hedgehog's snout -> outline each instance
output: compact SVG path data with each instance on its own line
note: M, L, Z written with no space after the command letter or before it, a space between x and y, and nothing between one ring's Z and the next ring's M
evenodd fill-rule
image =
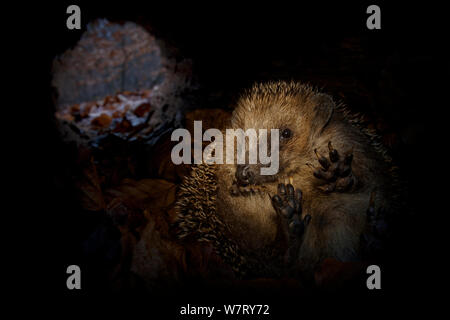
M245 164L247 165L237 165L236 172L236 179L239 185L245 185L252 184L254 183L254 179L256 175L254 170L260 170L257 166L249 164Z
M253 164L240 164L236 166L235 181L238 186L259 185L264 185L262 184L273 182L277 180L278 175L261 175L261 167L267 167L267 165Z

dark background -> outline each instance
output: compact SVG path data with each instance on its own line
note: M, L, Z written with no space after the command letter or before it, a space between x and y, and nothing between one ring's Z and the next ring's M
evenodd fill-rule
M448 52L445 47L448 36L442 8L434 4L389 3L377 2L381 9L382 30L367 30L366 25L366 7L372 3L349 4L314 2L314 4L273 2L248 5L225 3L212 3L208 5L137 3L128 2L94 4L82 1L39 6L32 12L37 26L28 32L29 48L39 57L35 63L40 69L38 87L43 100L33 104L39 126L31 144L39 177L32 184L36 201L35 212L45 217L39 219L39 239L45 239L31 254L41 261L45 271L44 284L38 288L69 302L89 295L89 291L69 292L65 289L65 266L75 263L72 253L83 230L82 221L67 209L70 195L62 194L55 184L55 178L64 168L65 155L61 153L61 143L54 125L50 67L54 57L75 45L89 21L101 17L116 21L134 20L179 50L179 56L193 59L194 71L201 85L199 94L206 107L226 107L241 89L258 80L279 79L305 80L321 87L349 105L351 109L368 114L384 135L407 183L409 192L408 205L411 215L404 220L405 226L387 269L383 271L383 290L346 300L332 296L330 300L339 301L343 307L352 301L367 302L373 306L404 301L423 301L428 294L435 292L427 286L435 284L443 270L438 253L437 226L443 213L434 200L440 197L440 187L429 182L428 177L439 176L445 161L437 150L445 148L440 143L444 130L438 131L444 118L445 102L439 97L448 90ZM302 311L296 297L276 297L267 293L264 301L276 306L277 314ZM67 6L74 3L80 4L82 16L82 30L69 30L65 27ZM196 301L230 302L228 293L215 293ZM192 289L167 304L192 303L190 298L196 289ZM239 299L233 303L247 303L252 299L247 296L245 302Z

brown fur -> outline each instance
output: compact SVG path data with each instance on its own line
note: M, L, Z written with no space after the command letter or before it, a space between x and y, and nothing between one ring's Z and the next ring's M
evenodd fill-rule
M178 234L180 238L193 236L197 239L213 239L200 231L198 221L215 220L207 232L220 235L222 242L214 242L218 252L232 243L233 253L240 256L239 263L250 269L265 265L263 273L272 272L281 264L288 245L287 228L272 206L270 197L275 194L278 183L292 176L294 188L303 190L303 213L312 217L299 252L298 266L303 269L310 270L327 257L345 261L358 260L360 237L366 226L366 213L371 192L376 189L376 205L389 209L393 192L390 160L375 140L374 135L360 127L356 118L350 116L344 107L335 105L331 97L308 86L293 82L272 82L256 85L239 99L231 120L231 128L254 129L290 128L293 132L292 138L280 147L280 169L273 182L264 182L265 192L247 196L232 196L229 191L235 178L236 165L201 165L193 171L209 171L212 177L208 183L198 180L198 172L194 174L184 182L178 203L179 221L184 227ZM325 193L318 188L323 182L313 176L313 166L318 167L318 162L314 152L316 148L323 155L327 154L327 145L330 140L340 153L353 150L352 172L357 180L351 190L345 193ZM211 195L206 202L206 194L211 191ZM193 221L192 217L205 217ZM193 190L200 185L203 190ZM233 263L225 256L227 263ZM217 220L221 226L216 228Z

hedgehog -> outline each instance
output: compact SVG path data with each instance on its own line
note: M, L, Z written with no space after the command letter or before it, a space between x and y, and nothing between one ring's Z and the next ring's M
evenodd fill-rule
M273 175L260 175L261 164L202 164L194 166L179 188L176 205L177 218L173 226L176 237L182 241L197 241L210 243L219 257L230 266L238 277L270 277L283 276L291 272L309 274L326 258L333 258L340 261L358 261L369 259L382 249L389 232L387 221L397 211L398 180L397 169L375 133L364 126L361 115L352 114L344 104L335 102L331 96L309 85L297 82L274 81L256 84L242 94L235 104L229 125L232 129L279 129L279 171Z

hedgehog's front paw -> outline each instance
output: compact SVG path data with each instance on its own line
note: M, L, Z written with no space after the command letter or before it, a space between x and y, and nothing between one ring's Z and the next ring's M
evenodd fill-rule
M351 169L351 165L353 158L353 152L351 151L346 153L345 156L340 155L337 150L333 148L331 141L328 143L329 155L329 159L321 154L315 149L314 151L317 157L320 167L316 168L313 173L316 178L323 180L326 183L318 188L327 193L335 191L342 192L349 190L353 185L355 180Z
M272 203L277 213L284 217L288 221L289 231L291 236L300 237L304 234L305 230L311 219L311 215L304 215L306 216L301 220L302 212L302 207L301 203L302 199L302 193L300 189L294 190L294 187L290 184L285 185L281 183L278 186L278 193L272 197Z

